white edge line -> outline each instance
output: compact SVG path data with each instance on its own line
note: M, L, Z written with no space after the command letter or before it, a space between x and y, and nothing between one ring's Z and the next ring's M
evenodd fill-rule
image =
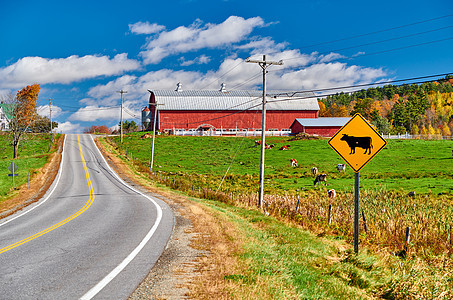
M162 218L162 209L152 198L137 190L130 186L119 177L116 172L114 172L94 142L93 138L90 134L90 136L95 147L107 166L111 173L113 175L125 186L135 192L141 195L149 200L154 204L157 209L157 217L155 223L147 234L137 247L116 267L106 276L98 283L79 299L84 300L92 299L96 295L108 284L134 259L147 243L151 238L157 229L159 225Z
M65 153L64 149L67 135L66 134L64 140L63 145L62 156L61 161L59 167L58 176L54 186L50 192L45 199L41 201L35 206L19 215L16 216L0 224L0 227L20 217L21 217L37 208L47 201L51 196L57 187L61 177L62 170L64 158L64 153Z

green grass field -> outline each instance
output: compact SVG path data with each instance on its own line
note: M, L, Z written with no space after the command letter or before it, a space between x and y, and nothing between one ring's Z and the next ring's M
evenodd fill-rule
M12 177L7 175L11 173L8 169L8 167L13 161L18 166L17 177L15 177L15 186L16 188L23 184L27 183L28 177L28 171L31 177L35 171L43 166L47 162L48 156L47 152L50 141L50 135L46 134L39 134L28 135L23 139L19 145L19 157L13 160L13 148L9 136L3 133L0 137L0 201L5 199L12 190Z
M229 171L221 188L227 190L236 189L256 191L259 173L260 148L253 145L256 138L236 137L199 137L157 136L155 144L154 170L170 174L203 175L203 184L214 187L218 186L223 176ZM389 140L387 146L370 161L360 172L360 187L366 189L424 193L429 194L453 194L453 161L452 157L453 141L439 140ZM265 175L266 179L265 190L271 193L288 193L303 189L313 189L313 177L310 173L310 169L316 166L320 172L328 174L328 187L341 191L353 191L354 173L347 165L346 173L336 173L337 163L344 163L340 156L329 146L326 139L289 141L289 137L267 137L267 143L277 145L272 149L266 151L266 160ZM149 163L151 152L151 139L140 139L141 133L135 133L125 137L122 149L145 165ZM290 158L296 158L299 164L298 168L291 168L289 162ZM277 150L283 145L291 145L288 151ZM119 138L114 138L115 142L119 145Z
M256 192L259 160L259 148L254 146L254 140L249 138L157 137L155 170L161 171L154 176L144 172L140 165L149 166L151 139L139 139L141 134L137 133L125 138L119 152L108 144L110 150L125 160L135 171L158 186L162 184L183 193L229 217L246 237L240 258L246 267L244 272L229 275L224 278L237 284L237 298L248 298L247 292L258 290L258 298L315 299L369 299L374 297L388 299L452 299L453 283L452 277L453 261L453 217L451 141L393 140L361 171L360 210L359 233L360 255L352 255L353 229L353 174L349 168L345 174L336 174L335 166L342 160L328 145L326 140L309 140L289 141L284 138L268 138L269 143L277 143L276 147L266 152L266 184L268 192L264 194L265 209L269 216L263 215L263 208L257 207L257 194L250 196L250 192ZM343 189L335 199L328 199L325 187L312 187L313 178L310 174L311 166L317 166L320 170L329 174L329 188ZM217 186L229 166L229 172L224 184L228 193L217 193L208 189ZM294 169L289 166L289 157L295 157L302 166ZM405 244L405 232L407 227L411 228L410 242ZM278 147L289 143L291 151L278 151ZM332 204L332 223L328 222L328 206ZM308 189L290 194L305 183ZM405 194L409 189L417 192L414 198ZM366 216L367 232L365 226L362 216ZM440 196L436 194L444 191L449 194ZM126 147L129 159L125 159Z

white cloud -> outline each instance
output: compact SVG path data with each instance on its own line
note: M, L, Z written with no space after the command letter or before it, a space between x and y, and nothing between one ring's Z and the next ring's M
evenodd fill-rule
M50 110L49 105L43 105L37 107L37 113L41 116L50 118ZM54 105L53 104L51 108L52 110L52 117L53 119L57 117L62 114L62 109L59 107Z
M89 105L79 109L76 113L75 111L68 119L70 121L79 121L86 122L105 121L120 120L120 105L114 106L105 106ZM123 104L123 120L127 120L140 119L141 115L141 108L145 105L140 101L125 101Z
M282 51L287 45L287 43L276 43L269 37L254 37L253 40L246 44L237 46L236 48L238 49L245 50L252 50L252 51L251 55L255 55L261 53L268 53L266 54L276 53Z
M88 92L88 96L92 98L93 102L86 99L82 100L81 103L89 104L106 105L110 105L118 103L120 99L120 93L117 92L121 90L128 92L122 95L124 99L132 99L130 95L135 92L135 88L134 83L138 77L129 75L124 75L112 81L111 81L105 85L98 85L90 88ZM141 92L147 92L145 90Z
M211 61L210 57L209 57L205 55L201 55L193 60L185 60L184 56L180 58L181 64L181 66L189 66L195 64L199 65L208 63Z
M68 121L67 122L61 123L59 123L57 129L56 127L55 132L60 133L66 134L71 133L82 133L83 129L81 125L79 124L74 124Z
M354 57L361 56L365 54L365 52L361 51L360 51L355 54L351 56Z
M320 58L319 62L321 63L325 63L345 58L346 57L342 55L337 53L330 53L326 55L321 55Z
M243 59L231 57L224 60L216 71L199 72L164 69L149 72L139 77L123 76L104 85L99 85L92 88L88 93L94 98L93 103L119 103L119 94L112 96L112 92L124 87L128 92L126 96L128 100L136 101L130 105L138 111L147 104L149 97L147 90L174 90L178 82L182 82L184 90L208 89L219 89L221 83L226 83L226 88L237 90L260 89L262 82L262 69L255 64L245 63ZM272 66L269 70L267 83L268 89L300 91L305 90L343 86L373 82L387 75L382 69L367 68L355 65L349 66L344 63L318 63L323 57L314 52L310 54L302 54L297 50L288 50L272 55L267 59L277 61L281 59L285 62L283 66Z
M321 63L315 64L303 69L291 72L287 72L280 74L271 74L271 78L269 80L271 87L282 89L289 89L306 90L338 87L371 82L386 75L386 74L382 69L366 68L354 65L348 66L344 63L335 62L337 63L329 63L325 64Z
M76 112L71 115L68 120L72 121L95 122L93 121L103 120L120 119L120 107L109 107L89 106L81 108Z
M262 18L257 17L246 19L236 16L231 16L220 24L207 24L202 27L201 20L196 20L190 27L181 26L170 31L161 32L156 38L152 38L148 41L145 51L140 52L145 64L153 64L158 63L167 56L197 50L204 48L215 48L227 46L245 40L255 27L261 27L265 25Z
M74 55L66 58L54 59L49 59L38 57L26 57L22 58L15 63L4 68L0 68L0 76L3 80L0 83L0 87L9 88L17 88L34 83L44 84L49 83L61 83L66 84L85 79L103 76L119 75L126 71L136 70L141 67L138 61L127 58L127 54L124 53L115 55L112 60L107 56L102 56L88 55L81 57Z
M151 34L160 32L164 30L165 30L165 26L156 24L156 23L151 24L148 22L138 22L133 24L129 24L129 29L132 33L139 34Z

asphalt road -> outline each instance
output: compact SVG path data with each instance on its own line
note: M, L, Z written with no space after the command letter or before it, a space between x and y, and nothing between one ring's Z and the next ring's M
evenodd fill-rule
M169 207L163 202L150 196L145 195L124 183L108 166L89 135L66 135L60 172L48 192L39 202L16 214L0 221L0 299L126 299L144 278L162 253L172 232L174 217Z

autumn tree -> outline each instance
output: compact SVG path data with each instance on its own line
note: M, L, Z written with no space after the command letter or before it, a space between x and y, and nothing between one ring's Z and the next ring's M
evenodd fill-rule
M353 110L351 111L351 115L353 115L357 113L359 113L364 117L367 119L376 120L380 115L379 111L375 108L374 101L372 98L368 97L363 99L358 99L354 106Z
M99 126L96 126L94 125L84 129L84 133L94 134L98 133L105 134L110 134L111 132L109 128L103 125Z
M12 139L13 149L13 158L17 158L18 154L18 150L19 144L24 133L28 131L30 126L31 125L36 114L36 103L40 90L40 84L33 84L35 85L28 86L17 92L16 96L14 97L11 95L8 100L10 109L9 114L11 117L9 124L10 131L10 135Z

